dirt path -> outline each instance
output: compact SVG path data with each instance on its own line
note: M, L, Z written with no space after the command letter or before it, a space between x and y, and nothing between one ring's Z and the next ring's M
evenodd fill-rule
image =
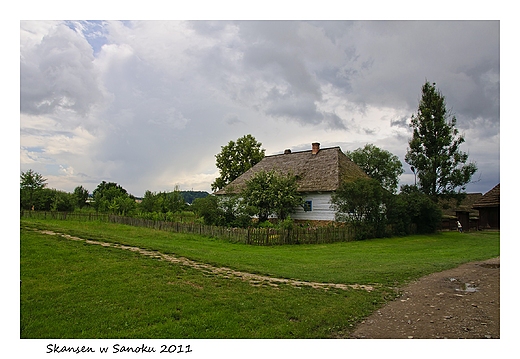
M85 239L66 234L43 230L38 232L43 234L60 236L69 240L82 241L86 243L132 251L143 255L194 268L210 274L220 275L226 278L238 278L248 282L252 285L259 286L266 284L276 287L281 284L291 285L297 287L303 287L307 286L319 289L328 289L333 288L345 290L352 289L357 289L369 291L373 290L372 286L368 285L354 284L350 285L333 283L325 283L311 282L282 278L278 278L266 276L234 270L226 267L218 267L208 264L194 261L184 257L181 257L170 254L164 254L157 251L147 250L137 247L98 241Z
M405 338L500 338L500 262L499 257L485 261L468 263L456 268L426 276L402 289L402 296L374 313L364 321L351 333L350 338L390 338L394 339Z
M349 338L381 339L386 338L396 339L403 338L500 338L500 262L499 257L485 261L468 263L453 269L432 274L422 278L401 289L402 295L368 317L350 334ZM218 275L228 278L238 278L256 286L267 284L276 287L281 284L291 285L296 287L307 286L322 289L336 288L345 290L350 289L373 290L373 286L356 284L352 285L310 282L281 278L277 278L238 271L225 267L218 267L170 254L165 254L136 247L79 238L66 234L49 231L38 231L44 234L61 236L70 240L81 241L92 244L132 251L140 254L197 269L209 274Z

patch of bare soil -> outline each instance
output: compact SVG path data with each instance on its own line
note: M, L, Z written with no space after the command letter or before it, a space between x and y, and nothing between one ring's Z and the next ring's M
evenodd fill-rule
M428 339L435 338L490 338L500 338L500 264L499 257L485 261L468 263L453 269L429 275L414 282L402 289L402 295L368 317L350 334L350 338L385 339L416 338Z
M456 268L426 276L401 289L402 295L368 317L350 334L349 338L385 339L418 338L426 339L437 338L500 338L500 264L499 257L485 261L468 263ZM296 286L307 286L326 290L331 288L346 289L358 289L370 291L374 288L367 285L354 285L308 282L282 278L277 278L233 270L225 267L218 267L170 254L165 254L136 247L79 238L65 234L48 231L39 231L44 234L61 236L65 238L103 246L128 250L151 257L201 270L209 275L217 275L229 278L238 278L248 282L252 285L269 285L276 288L281 284Z

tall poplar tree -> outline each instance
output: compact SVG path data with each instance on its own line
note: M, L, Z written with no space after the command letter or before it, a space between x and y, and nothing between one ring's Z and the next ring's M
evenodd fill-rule
M419 182L419 189L436 201L442 196L454 196L465 191L465 187L470 181L473 174L478 170L475 163L466 163L468 159L468 154L460 151L459 147L465 140L456 127L456 117L446 109L445 98L435 86L437 84L426 81L422 88L422 97L419 103L417 114L412 115L410 126L413 130L413 135L409 143L409 148L405 156L405 161L415 169Z

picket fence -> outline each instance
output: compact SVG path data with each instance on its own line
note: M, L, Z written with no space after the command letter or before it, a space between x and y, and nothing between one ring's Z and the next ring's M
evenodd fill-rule
M290 228L233 228L213 226L193 222L189 223L162 221L106 214L90 213L48 212L30 211L21 211L21 218L51 219L89 221L98 221L122 224L133 226L150 228L177 233L192 234L221 239L236 243L267 246L272 245L303 244L316 244L353 241L355 237L354 230L349 226L303 227L295 224Z

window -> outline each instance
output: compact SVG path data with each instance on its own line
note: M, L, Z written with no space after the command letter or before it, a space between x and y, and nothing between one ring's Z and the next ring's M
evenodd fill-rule
M310 200L308 200L304 202L303 207L303 208L305 212L312 211L312 201Z

